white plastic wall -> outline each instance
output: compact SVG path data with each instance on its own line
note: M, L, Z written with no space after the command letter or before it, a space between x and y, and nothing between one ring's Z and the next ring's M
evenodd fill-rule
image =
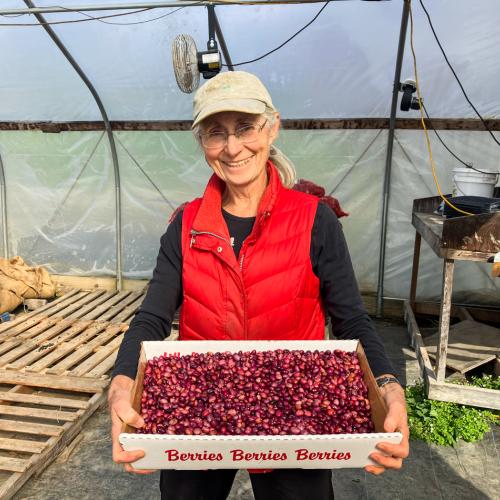
M101 132L48 134L37 132L1 132L0 136L7 179L10 253L24 255L33 263L46 265L54 274L113 275L115 270L115 223L112 170L108 147ZM210 173L190 132L118 132L116 136L121 168L124 265L125 277L146 278L150 276L156 258L160 237L174 208L183 202L201 194ZM382 189L387 130L349 130L289 131L281 131L279 145L295 162L298 174L321 185L339 199L344 209L351 214L342 221L361 289L366 292L376 292L378 263ZM409 290L414 234L411 222L412 199L433 195L435 190L421 131L397 131L394 152L386 262L385 295L395 297L406 297ZM497 301L499 288L489 276L489 267L468 263L457 266L454 292L464 300ZM479 132L441 132L445 141L466 159L473 150L475 163L489 169L496 165L491 159L496 152L486 134ZM436 298L440 293L440 277L442 262L423 244L419 288L421 297ZM456 164L434 139L434 152L442 189L449 193L452 185L451 170Z
M53 273L85 275L114 275L116 260L113 168L106 136L101 132L77 132L54 134L0 131L0 151L6 174L10 255L21 254L29 263L46 265ZM335 2L328 5L317 21L281 50L259 62L241 68L258 74L269 88L284 118L389 117L402 1L387 2ZM171 67L170 42L180 32L192 33L201 49L206 41L206 11L202 7L185 9L151 23L115 27L94 21L53 27L95 85L112 120L176 120L189 118L192 96L182 94L176 86ZM115 134L120 162L123 230L123 266L126 277L149 277L155 262L159 239L175 206L200 194L210 173L190 132L119 132ZM278 144L296 162L298 175L322 185L336 196L350 216L342 221L361 289L370 292L376 291L383 178L387 143L387 130L283 130ZM43 121L100 120L100 115L87 90L41 27L19 28L1 26L0 120ZM426 0L426 4L442 42L472 101L485 117L499 117L500 105L495 84L500 73L500 58L495 56L500 40L500 11L497 0ZM386 296L407 297L414 237L411 221L412 199L436 194L422 131L397 130L394 149L384 291ZM322 4L278 6L224 6L215 8L234 63L251 59L280 44L313 17ZM435 117L474 117L445 64L418 3L414 1L415 39L423 97L430 114ZM500 149L486 132L441 132L442 137L459 156L481 168L499 170ZM467 263L457 265L454 292L459 299L497 303L498 287L489 276L489 266ZM435 298L440 294L441 263L423 243L419 290L420 297ZM458 164L431 135L442 191L451 191L452 169ZM109 20L116 23L145 20L173 11L165 9ZM407 45L402 78L414 75ZM0 18L0 23L36 22L30 18ZM75 19L75 14L47 15L48 20ZM1 7L23 7L21 0L6 0ZM52 5L52 0L38 0L37 6ZM415 110L400 117L418 117ZM86 4L103 2L86 0Z
M316 21L282 49L255 63L238 67L256 73L268 87L285 118L385 117L389 114L402 7L402 0L387 2L342 1L330 3ZM148 120L189 119L191 111L191 97L178 91L172 70L170 44L178 33L189 33L194 37L200 50L206 46L208 32L206 8L189 7L152 22L133 25L110 25L95 21L52 26L89 77L100 94L110 118L114 120ZM87 89L41 27L0 27L1 120L49 120L56 121L101 120L99 112ZM500 108L496 88L500 67L497 49L500 43L500 10L497 0L425 0L426 4L445 49L475 104L487 116L499 116ZM313 18L323 4L248 6L217 6L216 10L233 62L237 63L255 58L278 46ZM442 117L473 117L473 112L463 98L433 38L420 5L414 0L415 42L422 84L429 113ZM104 20L109 23L140 22L174 12L172 8ZM37 23L33 16L0 18L1 23ZM45 14L48 21L71 20L83 17L78 14ZM402 78L412 76L413 72L408 44ZM22 0L3 0L0 7L25 8ZM37 6L54 5L53 0L37 0ZM58 5L75 5L75 1L59 0ZM85 0L83 4L103 4L102 0ZM99 15L119 13L124 11L105 11Z

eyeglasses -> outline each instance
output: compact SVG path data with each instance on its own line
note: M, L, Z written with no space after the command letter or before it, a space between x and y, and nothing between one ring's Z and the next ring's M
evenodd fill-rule
M228 133L224 131L216 131L203 134L200 134L200 138L202 146L207 149L211 149L222 148L226 146L229 136L234 135L237 140L241 143L250 143L255 142L258 138L260 133L268 121L267 118L262 125L247 125L237 128L234 133Z

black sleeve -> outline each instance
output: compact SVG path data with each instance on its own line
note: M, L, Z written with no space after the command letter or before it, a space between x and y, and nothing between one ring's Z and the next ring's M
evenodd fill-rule
M314 273L319 277L323 302L327 313L331 318L334 337L341 339L359 339L364 349L374 376L378 376L386 373L395 374L395 370L388 359L383 344L377 333L373 324L364 307L358 288L345 238L340 224L334 212L326 205L319 203L313 227L311 243L311 259Z
M181 246L182 210L168 227L166 232L161 238L161 244L155 269L144 300L138 312L133 319L129 328L124 337L120 347L113 372L113 376L121 374L135 379L140 351L141 341L163 340L170 334L171 326L174 315L182 300L182 253Z

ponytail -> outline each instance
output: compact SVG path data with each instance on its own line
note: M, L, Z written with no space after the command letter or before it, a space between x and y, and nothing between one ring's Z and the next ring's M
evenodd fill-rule
M288 188L292 188L296 181L296 171L294 166L290 159L285 155L276 147L273 144L270 148L270 159L275 166L279 174L282 183L284 187Z
M269 158L277 168L283 186L287 188L292 188L296 182L296 170L294 165L288 157L282 153L282 151L272 144L270 148ZM276 110L274 109L267 108L264 114L269 123L269 126L272 127L276 120Z

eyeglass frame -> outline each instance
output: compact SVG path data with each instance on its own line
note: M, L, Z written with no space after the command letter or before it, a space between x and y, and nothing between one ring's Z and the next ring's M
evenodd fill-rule
M237 128L234 133L230 133L224 132L225 138L224 144L220 146L211 146L211 147L203 145L203 136L207 136L211 134L210 132L204 134L200 133L199 136L202 147L206 149L215 149L222 148L226 146L228 142L228 138L231 136L235 136L236 139L242 144L247 144L252 143L257 141L259 135L262 131L265 126L268 122L268 119L266 118L262 125L257 125L243 126L239 128L240 130L246 128L252 128L257 127L257 135L255 139L248 141L244 141L246 142L241 141L237 134L238 130Z

